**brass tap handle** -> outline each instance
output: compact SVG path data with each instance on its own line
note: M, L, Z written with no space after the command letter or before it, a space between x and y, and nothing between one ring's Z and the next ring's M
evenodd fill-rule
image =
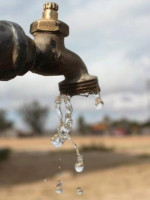
M57 14L58 9L58 5L56 3L52 2L48 2L46 3L45 3L43 7L44 7L43 16L44 19L51 20L57 20L58 18L58 12Z
M58 5L56 3L52 2L49 2L45 3L43 7L44 7L44 10L48 9L58 11Z
M51 31L54 32L58 32L62 33L65 37L69 35L69 29L68 25L63 22L59 20L58 19L58 8L59 8L57 4L53 2L48 2L43 5L43 15L42 19L37 20L32 23L30 27L30 33L34 35L35 32L43 31L47 32Z

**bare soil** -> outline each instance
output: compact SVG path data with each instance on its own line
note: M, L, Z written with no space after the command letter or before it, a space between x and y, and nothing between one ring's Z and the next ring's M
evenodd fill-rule
M79 199L88 200L149 200L150 198L150 137L131 137L121 138L79 137L73 138L79 146L95 144L104 144L109 147L114 147L115 151L111 152L91 151L87 152L83 152L85 163L85 172L80 174L75 173L74 169L75 155L70 144L68 142L64 147L67 151L56 151L49 145L49 138L14 139L0 139L0 146L12 148L12 152L10 158L6 161L0 163L0 200L48 200L50 199L57 200L61 199L66 200L72 199L73 200ZM60 179L64 182L64 190L62 195L57 195L55 192L56 181ZM84 190L84 195L79 197L76 194L76 187L82 186ZM59 165L61 165L61 170L57 170ZM62 161L59 160L60 157Z

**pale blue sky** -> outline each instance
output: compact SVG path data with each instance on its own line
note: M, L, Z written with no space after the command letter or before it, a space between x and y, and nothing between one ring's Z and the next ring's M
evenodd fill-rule
M114 118L125 117L132 119L136 119L141 121L147 118L147 105L146 80L150 78L150 28L149 24L150 20L150 0L144 0L85 0L58 0L54 2L59 3L59 19L67 23L70 28L70 34L66 39L66 46L80 55L86 64L90 73L98 76L102 92L102 96L105 102L105 108L101 111L96 111L93 105L94 98L73 98L74 112L75 119L80 114L85 115L87 122L98 122L106 114ZM48 124L53 124L53 128L58 123L54 111L54 102L55 97L58 93L58 82L64 77L43 77L29 72L23 77L18 77L9 82L1 82L0 87L1 98L0 103L0 107L11 111L10 118L14 117L14 110L26 102L37 99L44 105L50 105L52 112L50 116ZM0 20L6 20L13 21L20 24L27 34L32 37L29 33L30 24L35 20L41 18L44 0L29 0L31 1L13 0L10 1L0 0ZM17 125L20 126L20 123L17 119Z

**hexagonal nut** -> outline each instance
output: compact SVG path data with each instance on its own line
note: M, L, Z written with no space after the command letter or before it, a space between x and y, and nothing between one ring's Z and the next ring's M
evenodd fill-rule
M49 2L45 3L43 7L44 7L44 11L45 9L49 9L53 10L58 11L58 5L56 3L52 2Z
M41 31L51 31L53 32L58 31L62 33L62 35L63 33L65 37L69 35L69 26L63 22L58 20L50 20L40 19L42 20L38 20L32 23L30 27L30 33L33 34L36 32Z

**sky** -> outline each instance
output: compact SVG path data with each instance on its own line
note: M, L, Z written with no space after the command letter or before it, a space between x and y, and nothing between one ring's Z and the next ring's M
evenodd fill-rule
M100 111L96 110L94 104L94 97L84 98L86 97L73 97L72 102L74 110L73 118L76 120L79 115L83 115L88 123L96 123L103 119L106 115L114 119L125 118L142 121L146 120L150 115L148 111L148 91L146 86L150 76L150 0L105 0L57 0L55 1L59 6L59 19L69 25L70 29L70 35L65 40L66 47L71 50L77 53L85 62L90 74L98 76L101 89L101 96L105 104L104 108ZM47 127L55 128L58 122L55 110L54 99L59 94L58 87L58 83L65 77L43 77L39 75L29 72L22 77L18 77L8 82L0 82L0 92L1 96L0 103L0 108L8 110L8 118L15 120L17 128L24 126L15 111L25 103L31 102L33 100L37 100L43 105L49 106L51 111L48 120ZM33 38L29 32L30 24L34 21L41 18L44 0L32 0L28 1L14 0L8 1L0 0L0 19L12 21L17 23L23 28L27 35Z

